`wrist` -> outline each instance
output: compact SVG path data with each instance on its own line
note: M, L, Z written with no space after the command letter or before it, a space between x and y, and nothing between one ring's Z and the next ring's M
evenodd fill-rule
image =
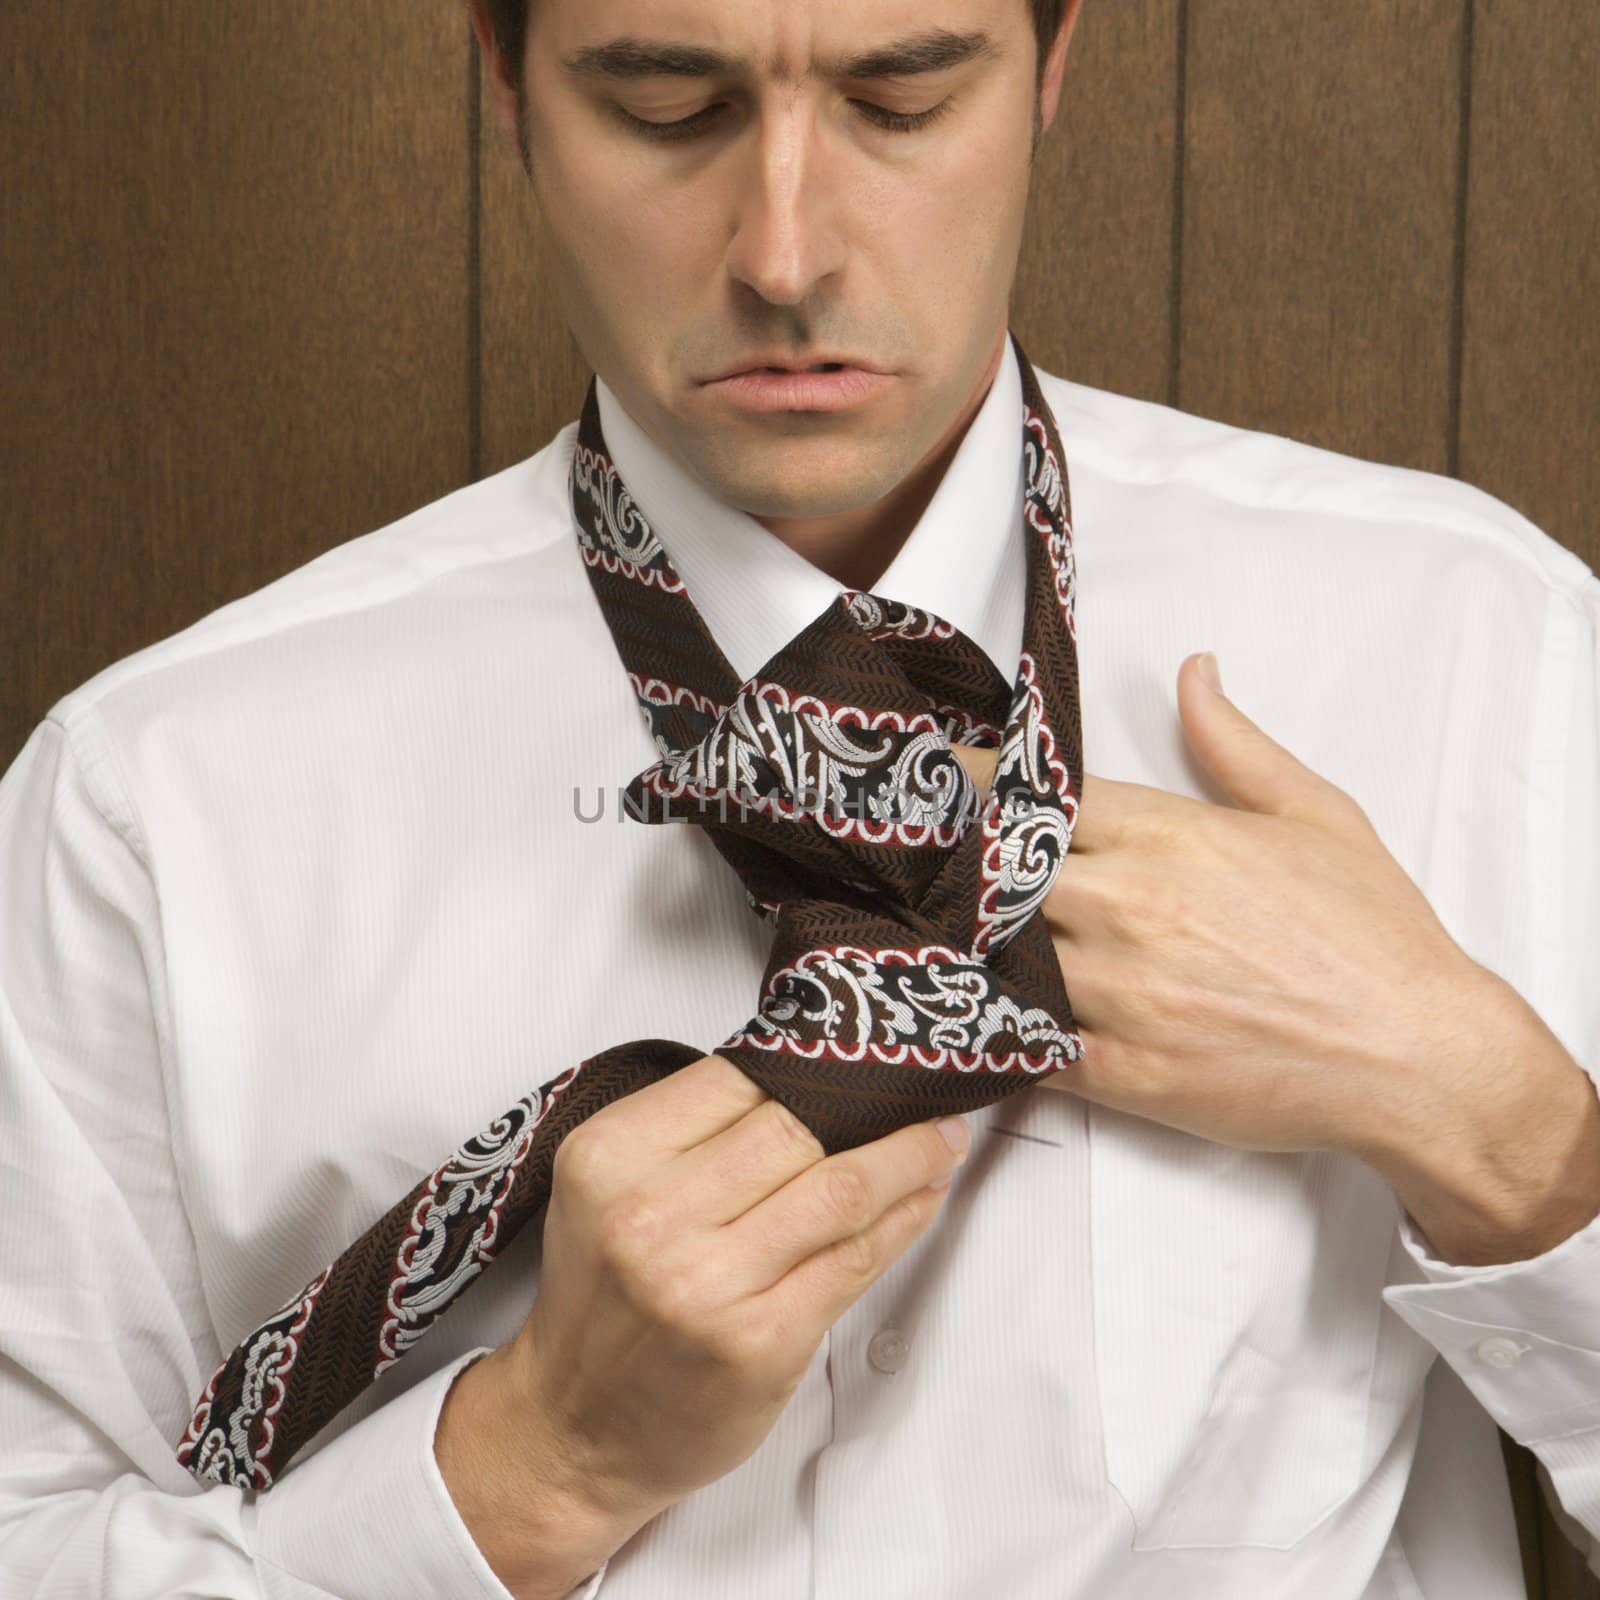
M1593 1220L1600 1208L1600 1103L1592 1081L1518 992L1496 977L1473 1013L1484 1048L1480 1063L1441 1078L1441 1091L1414 1130L1398 1117L1390 1121L1391 1138L1363 1155L1388 1181L1437 1256L1457 1265L1490 1265L1530 1259L1549 1250Z
M498 1579L517 1600L560 1600L587 1578L650 1517L632 1517L598 1503L571 1477L571 1455L561 1449L535 1408L513 1344L507 1344L479 1359L458 1373L443 1402L434 1440L435 1459L458 1514Z

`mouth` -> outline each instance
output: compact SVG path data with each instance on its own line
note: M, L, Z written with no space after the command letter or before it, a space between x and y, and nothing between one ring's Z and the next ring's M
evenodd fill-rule
M849 370L877 373L883 370L870 363L849 358L832 357L819 359L805 364L779 359L765 361L759 358L727 367L702 382L714 383L751 373L782 375L828 374Z
M886 393L893 382L892 374L846 361L833 360L798 366L767 363L742 367L710 381L707 388L723 402L754 412L834 412L856 408Z

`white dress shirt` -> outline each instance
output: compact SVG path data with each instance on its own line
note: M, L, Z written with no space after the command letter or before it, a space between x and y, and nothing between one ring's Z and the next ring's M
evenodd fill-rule
M51 708L0 786L0 1596L507 1600L449 1500L430 1441L454 1374L517 1330L537 1289L542 1217L409 1355L326 1428L266 1494L196 1484L174 1458L195 1397L223 1355L462 1140L527 1090L615 1042L656 1035L711 1048L750 1016L771 934L699 830L620 821L617 789L657 758L580 560L566 488L575 421L529 459L341 547L93 677ZM1514 1600L1523 1583L1495 1423L1535 1450L1576 1533L1600 1536L1600 1221L1531 1261L1464 1269L1435 1261L1381 1178L1353 1157L1241 1152L1055 1092L1030 1091L968 1115L974 1143L938 1218L826 1334L787 1409L745 1464L656 1517L576 1591L610 1600L1155 1600ZM1216 649L1227 693L1274 737L1356 798L1467 953L1514 984L1592 1074L1600 1062L1600 579L1506 505L1466 485L1220 424L1039 374L1064 436L1078 566L1077 621L1087 770L1206 799L1177 719L1175 675L1185 653ZM916 530L874 589L957 622L1013 677L1023 611L1019 376L1009 345L999 374ZM736 671L750 675L840 587L665 457L602 387L603 421L619 467Z

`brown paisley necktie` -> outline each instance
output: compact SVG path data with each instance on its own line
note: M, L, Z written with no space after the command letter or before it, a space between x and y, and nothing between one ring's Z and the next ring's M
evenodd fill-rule
M830 1155L932 1116L984 1107L1082 1056L1054 944L1036 911L1055 880L1076 823L1082 764L1074 605L1075 567L1063 448L1035 374L1013 336L1024 394L1022 527L1027 573L1022 659L1009 687L984 652L943 618L870 592L848 590L744 683L737 679L608 455L591 381L570 466L570 498L583 562L662 759L631 780L623 804L635 820L698 825L742 879L751 908L775 930L754 1016L714 1049L804 1120ZM710 1053L677 1041L644 1038L602 1050L551 1078L466 1142L234 1348L206 1385L177 1453L197 1479L267 1489L306 1441L414 1345L548 1200L554 1154L567 1132L601 1107ZM991 790L979 790L950 748L956 742L998 750Z

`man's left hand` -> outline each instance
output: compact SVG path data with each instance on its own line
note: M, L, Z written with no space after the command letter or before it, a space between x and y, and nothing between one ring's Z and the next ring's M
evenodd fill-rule
M1086 775L1069 851L1041 911L1055 942L1084 1057L1040 1084L1234 1147L1263 1151L1337 1150L1363 1157L1390 1177L1424 1227L1440 1228L1465 1252L1493 1251L1497 1203L1506 1214L1500 1249L1571 1222L1572 1200L1558 1224L1524 1192L1516 1202L1473 1192L1496 1181L1486 1164L1489 1146L1530 1160L1551 1154L1541 1141L1564 1137L1574 1149L1577 1114L1594 1116L1581 1132L1594 1209L1600 1208L1600 1108L1588 1078L1510 986L1464 953L1350 795L1303 764L1202 679L1197 658L1187 660L1178 677L1179 716L1189 747L1230 804L1216 805L1147 786ZM991 780L996 753L957 745L957 754L981 786Z

